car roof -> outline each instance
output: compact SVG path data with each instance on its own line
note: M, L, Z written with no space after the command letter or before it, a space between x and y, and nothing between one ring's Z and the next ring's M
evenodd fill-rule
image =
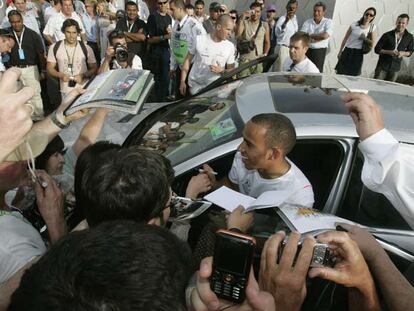
M236 98L238 110L245 123L258 113L273 112L283 113L291 119L297 130L298 136L310 136L314 135L323 136L357 137L354 124L339 96L349 91L363 92L372 96L382 109L385 127L400 141L408 143L414 143L414 87L380 80L339 75L317 74L297 74L269 73L249 77L245 79L236 91Z

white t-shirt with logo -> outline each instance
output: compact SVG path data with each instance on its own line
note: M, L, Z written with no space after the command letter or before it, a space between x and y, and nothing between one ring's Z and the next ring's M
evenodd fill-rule
M188 82L191 94L195 94L201 89L220 77L221 74L213 73L210 68L211 65L218 65L223 68L227 65L235 64L235 47L230 41L226 40L218 42L213 41L210 34L204 34L196 37L195 45L191 48L189 48L189 52L194 56L192 68L190 72Z
M238 184L240 192L250 196L256 198L265 192L269 191L285 193L287 191L291 191L292 195L287 198L283 203L295 204L308 207L312 207L314 202L313 188L308 179L295 164L286 158L291 167L287 173L280 177L272 179L268 179L262 178L257 170L247 170L242 160L240 152L237 152L234 159L231 169L228 176L232 183Z

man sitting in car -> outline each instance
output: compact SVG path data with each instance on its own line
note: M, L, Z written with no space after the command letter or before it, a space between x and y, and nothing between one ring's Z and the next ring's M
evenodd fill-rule
M246 125L243 132L243 141L240 145L234 159L232 167L227 177L217 182L213 173L213 169L209 165L204 164L203 168L211 180L213 185L224 185L245 194L254 197L259 197L263 192L272 191L275 193L275 197L284 196L283 203L298 204L303 206L312 207L314 202L314 198L312 186L307 178L295 164L289 160L286 156L295 146L296 138L295 128L290 120L282 114L270 113L265 113L254 116Z

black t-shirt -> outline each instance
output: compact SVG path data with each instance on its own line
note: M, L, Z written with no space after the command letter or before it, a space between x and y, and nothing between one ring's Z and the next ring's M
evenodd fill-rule
M146 23L138 18L137 17L132 26L128 23L127 24L127 19L122 19L116 23L116 30L120 30L126 32L137 33L142 29L143 33L147 36L147 30ZM138 42L129 42L127 43L128 49L128 51L137 54L142 59L144 59L145 55L146 43L145 41L140 41Z
M10 60L4 65L7 67L27 65L34 65L41 66L40 55L44 55L44 49L41 41L41 37L34 31L29 28L24 27L23 39L21 44L24 52L24 60L19 58L19 47L17 39L15 37L15 44L11 51L10 56ZM12 34L13 32L11 29L10 31Z
M167 15L164 16L159 13L160 12L156 12L152 14L151 13L148 19L147 24L148 33L150 37L154 37L164 35L168 34L166 30L169 25L172 27L172 21L171 16ZM152 47L158 47L169 48L169 45L168 40L164 40L159 43L151 44Z

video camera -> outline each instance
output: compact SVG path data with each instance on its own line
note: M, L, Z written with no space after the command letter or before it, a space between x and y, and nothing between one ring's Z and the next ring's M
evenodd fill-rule
M115 44L114 49L115 53L115 57L118 63L121 62L126 62L128 58L128 52L126 48L122 45L120 43L116 43L118 44Z

